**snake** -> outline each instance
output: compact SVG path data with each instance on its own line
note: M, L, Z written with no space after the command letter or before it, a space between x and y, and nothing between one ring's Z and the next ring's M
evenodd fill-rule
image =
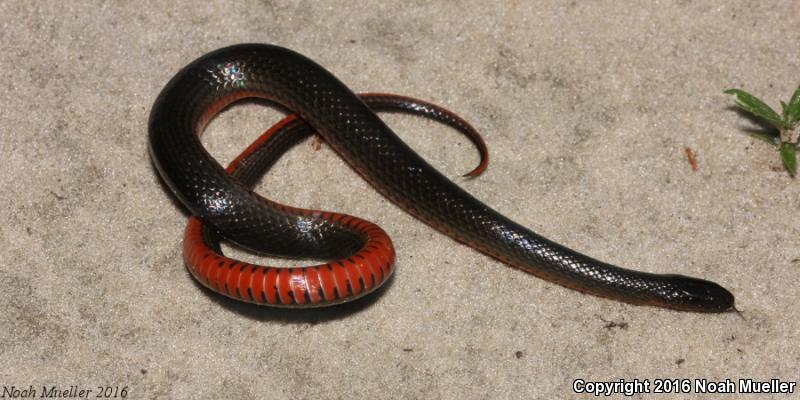
M291 49L269 44L246 43L221 48L205 54L185 66L165 85L152 106L148 126L150 159L164 182L192 215L184 241L184 259L192 275L206 286L226 296L253 303L282 307L314 307L338 304L361 297L374 290L391 275L397 257L385 231L368 221L339 213L293 208L269 200L252 191L253 178L297 137L297 132L315 132L355 171L383 196L421 221L452 238L502 262L540 278L583 293L631 304L661 307L681 311L717 313L735 310L733 293L709 280L676 274L659 274L623 268L590 257L540 235L493 210L442 174L397 136L365 101L321 65ZM226 170L205 149L199 139L211 119L228 106L245 98L260 98L285 109L290 115L269 131ZM221 255L219 241L223 239L254 253L297 259L319 259L327 262L311 266L269 267L232 260ZM461 120L448 119L457 128ZM408 109L417 107L409 101Z

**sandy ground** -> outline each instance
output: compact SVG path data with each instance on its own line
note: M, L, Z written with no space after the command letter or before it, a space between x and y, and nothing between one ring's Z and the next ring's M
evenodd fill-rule
M776 105L800 83L800 9L789 2L586 2L294 2L56 2L1 1L0 6L0 205L0 319L0 389L87 389L127 387L127 398L347 399L352 398L445 399L592 398L572 393L573 380L604 381L668 378L723 380L740 378L798 380L800 329L799 183L784 172L774 149L744 133L755 125L732 110L725 88L744 87ZM741 314L704 315L633 306L579 294L515 270L456 243L410 217L377 194L326 146L315 152L309 140L289 152L259 186L260 193L289 204L351 213L377 222L390 233L399 252L397 273L387 290L360 304L316 312L293 313L239 304L202 289L185 270L180 251L185 214L160 183L147 155L146 123L155 95L179 68L209 50L240 42L274 43L297 50L324 65L355 90L396 92L432 100L457 111L484 133L493 158L487 174L473 181L458 178L478 160L468 141L446 128L411 117L386 116L391 126L434 165L479 198L539 233L601 259L635 269L698 276L719 282L735 293ZM230 109L213 122L203 139L214 156L226 163L281 114L263 106L248 104ZM699 170L692 172L684 148L696 151Z

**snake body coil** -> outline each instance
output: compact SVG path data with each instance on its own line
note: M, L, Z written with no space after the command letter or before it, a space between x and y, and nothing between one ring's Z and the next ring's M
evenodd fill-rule
M206 284L236 298L265 304L303 306L336 303L367 292L365 276L389 275L391 269L381 265L394 261L387 249L369 255L369 237L361 228L361 222L327 213L293 209L261 198L223 169L200 144L198 137L209 120L222 108L239 99L250 97L264 98L286 107L321 135L332 148L383 195L413 215L455 239L522 270L576 290L621 301L697 312L721 312L733 308L734 296L714 282L678 275L660 275L623 269L588 257L540 236L494 211L443 176L394 134L367 104L327 71L301 54L271 45L245 44L219 49L196 60L179 72L163 89L152 110L149 126L151 156L160 174L187 208L225 238L257 252L281 256L340 260L311 270L292 269L271 272L221 259L213 273L202 275ZM353 254L374 258L365 262ZM195 259L218 256L194 254ZM264 287L271 285L274 290L271 296ZM204 243L201 235L194 238Z

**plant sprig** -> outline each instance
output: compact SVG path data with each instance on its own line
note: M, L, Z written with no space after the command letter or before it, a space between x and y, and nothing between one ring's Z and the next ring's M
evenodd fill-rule
M799 86L792 96L788 104L781 101L782 111L780 115L760 99L740 89L727 89L724 93L733 95L738 107L775 127L778 131L778 135L761 132L756 133L757 137L770 143L777 147L784 166L792 177L797 176L797 151L800 146L798 142L800 119L800 88Z

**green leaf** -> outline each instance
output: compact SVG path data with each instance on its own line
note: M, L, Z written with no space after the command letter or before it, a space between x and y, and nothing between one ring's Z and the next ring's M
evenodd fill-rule
M786 122L790 127L795 125L800 119L800 86L794 93L784 113Z
M781 117L771 108L762 101L748 93L738 89L728 89L724 93L733 95L738 106L744 110L768 122L779 129L787 129L788 127Z
M796 152L795 145L791 143L785 142L780 145L780 154L784 165L791 176L795 178L797 171L797 165Z
M745 132L752 137L756 139L761 140L772 145L777 147L781 144L779 135L772 133L775 131L767 131L752 129L745 129Z
M787 105L785 102L781 101L780 102L782 109L782 114L785 121L786 119L786 115Z

